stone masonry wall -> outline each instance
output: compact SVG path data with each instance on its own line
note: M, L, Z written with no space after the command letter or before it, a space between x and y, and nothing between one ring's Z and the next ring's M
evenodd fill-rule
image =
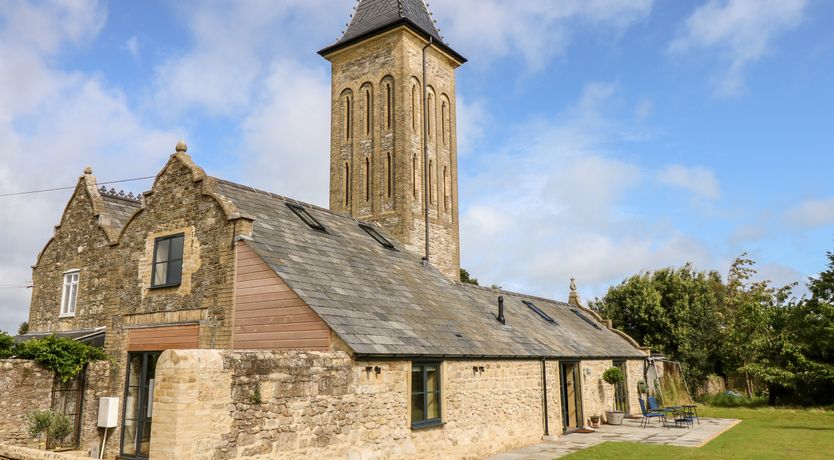
M54 373L48 369L31 360L0 360L0 424L0 443L9 442L19 445L37 446L37 442L28 437L26 417L28 413L37 410L47 410L51 408ZM87 450L100 442L100 433L97 427L98 401L101 396L110 396L108 386L109 362L101 361L88 364L82 407L81 434L80 445L82 450Z
M636 415L640 415L641 411L638 399L639 397L637 382L644 379L644 362L641 360L630 360L626 362L627 385L629 401L629 409L631 414Z
M31 442L27 433L26 415L30 412L36 410L46 410L50 408L53 377L53 372L30 360L0 360L0 415L0 442L11 441L17 444L30 444Z
M583 406L584 424L590 425L589 418L594 415L601 415L601 420L605 421L605 411L609 411L613 409L614 394L614 387L606 383L602 380L602 375L604 371L612 367L612 360L598 360L596 361L581 361Z
M407 361L353 362L346 353L286 352L243 352L202 350L176 351L165 351L158 366L151 454L156 459L176 458L215 459L248 458L346 458L351 459L436 458L440 451L445 458L477 458L540 441L543 434L541 361L445 361L442 366L442 398L443 426L412 431L409 416L411 363ZM560 432L558 405L558 367L556 362L548 362L548 378L551 432Z

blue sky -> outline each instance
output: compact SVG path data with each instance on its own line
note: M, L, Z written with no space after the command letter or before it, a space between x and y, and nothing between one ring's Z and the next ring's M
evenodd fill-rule
M471 60L457 73L462 262L482 283L565 299L570 276L576 276L584 298L603 294L607 287L638 271L693 262L697 268L725 271L733 258L746 251L758 261L763 276L781 283L803 280L824 268L826 250L834 250L834 58L834 3L820 0L433 0L430 6L449 44ZM326 206L329 145L329 66L315 51L335 41L348 18L354 0L122 2L9 0L0 12L0 193L74 184L85 165L92 165L100 181L155 174L182 137L195 160L212 174ZM0 199L0 236L11 245L0 259L0 330L12 330L27 317L29 268L58 221L69 192ZM148 181L125 184L135 193L149 187Z

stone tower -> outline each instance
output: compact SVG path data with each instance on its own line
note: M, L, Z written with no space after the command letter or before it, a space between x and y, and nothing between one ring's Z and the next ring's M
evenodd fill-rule
M331 154L330 175L330 207L332 211L349 214L361 220L378 222L414 252L429 255L429 262L453 280L459 280L460 263L456 120L455 69L467 61L443 41L424 0L359 0L351 20L341 38L334 44L318 52L332 64ZM429 237L426 245L426 220L429 220Z

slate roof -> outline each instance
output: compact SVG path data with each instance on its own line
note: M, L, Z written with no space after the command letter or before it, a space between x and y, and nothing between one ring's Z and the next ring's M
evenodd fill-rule
M467 61L445 43L424 0L358 0L355 11L342 36L336 43L320 51L322 55L326 54L359 41L375 34L403 24L409 25L413 29L427 38L431 37L436 43L462 62Z
M105 194L101 194L102 200L107 214L111 219L113 226L117 231L121 231L127 222L132 216L137 211L141 208L141 201L133 200Z
M508 357L623 357L643 358L644 354L622 337L598 323L598 330L573 313L568 304L504 291L506 326L497 322L497 293L487 289L452 282L434 268L423 265L421 256L410 252L378 226L377 230L395 245L396 250L386 249L360 228L357 220L284 197L218 179L218 193L233 202L243 214L254 219L253 239L246 243L360 356ZM327 229L323 232L309 227L287 207L286 202L301 205ZM521 301L529 300L559 323L555 325L546 321Z

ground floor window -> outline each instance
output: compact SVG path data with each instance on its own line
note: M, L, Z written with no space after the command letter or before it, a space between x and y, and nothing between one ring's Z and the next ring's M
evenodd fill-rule
M416 362L412 364L411 387L411 420L413 428L417 428L441 424L441 396L440 373L440 363L426 363Z
M136 458L148 458L150 441L153 404L153 394L156 363L161 352L129 352L124 401L121 446L121 456Z

